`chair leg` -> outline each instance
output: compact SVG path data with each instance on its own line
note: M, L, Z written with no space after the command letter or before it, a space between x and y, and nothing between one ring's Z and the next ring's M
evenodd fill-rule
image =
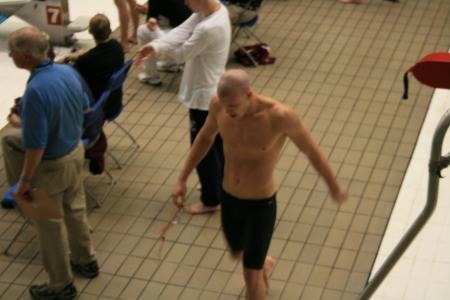
M109 193L116 182L115 178L112 175L109 171L110 170L104 169L105 174L110 178L111 182L108 188L105 192L103 196L99 201L100 203L104 203L103 202Z
M98 201L98 200L89 190L85 189L86 194L91 198L96 205L95 207L98 208L102 207L101 206L101 202Z
M89 190L84 190L93 201L96 205L96 208L100 208L101 206L101 205L109 193L116 182L115 178L113 176L108 169L105 168L104 171L106 176L110 178L111 181L107 189L104 193L101 199L99 200Z
M127 130L119 123L114 120L112 122L118 126L122 131L124 131L127 136L132 140L133 144L133 148L131 151L121 163L122 165L126 163L126 162L137 149L139 146L138 142L137 141L131 134L128 130ZM119 168L121 168L120 166Z
M239 26L235 26L232 31L235 31L231 33L233 34L232 35L233 39L237 38L238 35L241 29L241 27Z
M29 225L32 225L32 223L30 220L26 219L25 219L22 225L14 236L13 238L9 243L3 253L6 255L8 254L8 251L9 249L16 240L21 233L24 232Z
M244 31L248 34L254 37L255 39L259 41L259 43L263 43L260 38L253 33L251 29L250 31L248 28L243 28Z
M109 150L106 150L106 153L111 156L111 157L115 162L118 166L119 169L122 169L123 167L123 166L116 156L112 154Z
M247 56L252 62L255 67L259 66L258 65L258 63L251 54L244 49L243 46L242 46L237 42L233 39L233 43L235 43Z

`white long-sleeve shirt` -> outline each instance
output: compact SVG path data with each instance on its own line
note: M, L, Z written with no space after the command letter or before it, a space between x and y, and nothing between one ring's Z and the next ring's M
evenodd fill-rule
M180 85L179 100L188 107L192 109L204 110L208 110L209 104L212 97L217 91L217 86L221 75L225 72L225 68L228 58L231 39L231 27L227 9L224 5L220 4L220 9L207 17L202 13L194 13L183 23L179 26L175 28L162 38L150 42L156 53L164 53L175 60L178 63L185 63L184 71Z

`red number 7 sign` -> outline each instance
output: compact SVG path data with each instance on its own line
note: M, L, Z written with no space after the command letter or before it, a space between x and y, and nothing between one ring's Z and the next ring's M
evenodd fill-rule
M47 20L47 24L52 25L62 25L61 8L56 6L46 6L46 12Z

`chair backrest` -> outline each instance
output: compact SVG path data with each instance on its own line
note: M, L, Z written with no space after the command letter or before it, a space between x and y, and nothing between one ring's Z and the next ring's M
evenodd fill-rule
M98 119L102 118L103 107L108 99L112 91L117 90L115 89L121 88L127 77L129 70L131 67L133 61L134 60L130 59L125 62L123 66L110 77L106 86L105 90L100 97L90 109L88 113L85 116L85 120L90 120L84 123L85 127L96 123ZM115 116L108 118L108 120L117 116L122 110L122 105L118 112Z
M128 59L124 64L119 70L112 75L107 84L105 90L111 92L119 88L121 88L127 77L129 69L130 69L133 61L133 59Z
M83 123L84 128L87 128L97 123L102 117L103 107L106 102L107 98L109 97L110 93L109 91L104 91L106 92L103 92L100 98L90 107L88 112L84 115L84 125Z
M122 68L112 75L110 79L107 84L107 87L105 92L108 92L108 97L111 92L117 90L115 89L121 88L127 77L129 70L131 67L133 60L134 59L129 59L129 60L125 62ZM108 121L112 121L118 117L123 109L123 104L121 104L120 108L116 114L105 119Z

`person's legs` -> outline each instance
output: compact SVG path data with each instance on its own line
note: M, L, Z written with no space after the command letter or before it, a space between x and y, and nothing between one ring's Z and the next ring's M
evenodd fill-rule
M73 283L72 274L69 261L69 251L66 228L63 219L51 219L49 220L35 221L34 224L36 229L38 242L40 249L42 261L49 278L48 283L30 286L29 291L34 299L74 299L78 293ZM36 170L31 183L31 186L44 189L49 195L53 203L57 206L59 210L63 211L63 200L65 191L72 176L66 172L68 167L64 156L63 158L51 160L42 160Z
M257 12L252 10L247 10L244 8L236 5L230 4L228 5L227 5L230 21L231 24L244 23L249 21L253 19L257 14Z
M41 188L47 191L52 201L64 214L64 219L55 219L35 222L36 229L44 267L49 276L48 288L52 291L60 291L69 285L72 281L72 274L69 259L69 238L74 257L84 255L83 259L88 260L94 260L87 222L73 228L74 219L86 220L85 213L85 206L84 191L81 180L81 171L83 163L83 147L80 143L74 151L61 158L53 160L42 160L36 171L31 184L35 187ZM74 242L81 242L76 247L72 247ZM84 237L74 239L73 234ZM76 229L81 232L73 233Z
M236 260L243 260L243 273L246 286L246 299L264 299L266 291L269 287L269 275L274 265L274 261L271 257L267 256L266 257L272 234L276 215L276 201L275 196L268 199L258 200L245 200L239 199L229 194L222 189L221 192L221 215L222 227L225 237L230 248L232 258Z
M65 192L63 201L64 217L64 221L66 225L69 245L73 261L75 265L85 266L95 260L95 254L93 249L89 227L86 214L86 202L84 188L81 176L81 172L83 161L83 151L75 152L72 159L74 163L69 166L66 173L73 174L73 179L72 183Z
M63 289L72 282L72 274L70 268L68 255L69 251L66 228L63 219L51 219L51 220L34 221L43 265L49 277L48 285L48 289L52 291L59 291ZM35 187L39 187L45 189L49 195L53 203L63 212L63 196L65 187L60 182L56 182L59 178L64 178L64 171L61 165L57 163L53 164L54 170L51 170L52 166L52 162L48 161L42 161L35 173L31 184Z
M248 269L244 267L243 272L246 287L245 298L247 300L262 300L265 298L266 290L263 280L262 274L262 270L258 270Z
M21 133L20 129L12 129L3 137L2 141L2 145L6 175L8 184L12 186L18 182L20 174L22 173L25 156L25 150L22 145ZM5 198L1 200L1 207L5 209L13 209L15 204L11 201L6 199L6 195Z
M120 38L120 42L122 46L124 52L129 52L128 39L128 31L129 17L130 19L128 8L126 1L127 0L114 0L115 3L118 9L119 16L120 30L121 34Z
M220 195L221 207L221 223L223 232L228 245L230 248L232 257L237 260L241 260L243 254L246 229L245 207L243 205L244 203L240 200L221 189Z
M244 240L243 269L244 278L246 285L246 300L257 300L264 299L266 291L269 287L269 276L274 264L274 260L267 254L270 244L274 228L276 216L276 199L275 195L267 199L257 200L246 200L246 207L245 212L248 223L245 229L247 233Z
M147 44L153 40L157 37L154 32L150 31L150 30L146 24L143 24L138 27L137 34L138 45L140 48ZM144 74L143 72L145 78L158 78L160 82L161 80L160 75L157 69L156 63L157 59L156 56L154 56L144 61L143 66L144 70Z
M62 219L52 219L54 220L38 221L33 222L35 226L43 264L44 268L47 272L49 277L48 288L53 291L59 291L63 289L72 282L72 275L68 256L69 250L65 225ZM62 194L57 195L52 195L52 200L62 202Z
M220 196L223 173L224 160L222 140L218 134L211 148L203 159L196 168L202 188L201 193L201 202L186 207L186 211L192 214L216 211L220 209ZM191 144L192 144L205 121L209 111L204 111L191 109L189 110L190 120L190 128Z
M246 286L246 300L261 300L265 299L265 295L269 287L269 275L274 266L274 262L273 257L267 256L264 264L263 269L259 270L243 267L243 273Z
M137 29L139 25L139 13L137 12L135 8L136 6L136 1L134 0L127 0L128 5L132 23L133 27L133 31L132 35L128 38L128 41L134 44L138 43L137 42Z
M99 274L99 270L92 244L90 232L86 214L86 201L83 183L81 177L82 157L75 157L80 163L73 166L72 171L79 180L77 183L74 179L74 184L66 190L64 197L63 210L64 208L64 219L67 229L69 246L71 253L71 259L70 263L72 271L80 274L88 278L94 278Z
M4 136L2 140L2 147L5 167L7 180L9 185L12 186L17 182L21 173L22 173L25 156L25 150L22 145L21 133L20 129L13 129Z

